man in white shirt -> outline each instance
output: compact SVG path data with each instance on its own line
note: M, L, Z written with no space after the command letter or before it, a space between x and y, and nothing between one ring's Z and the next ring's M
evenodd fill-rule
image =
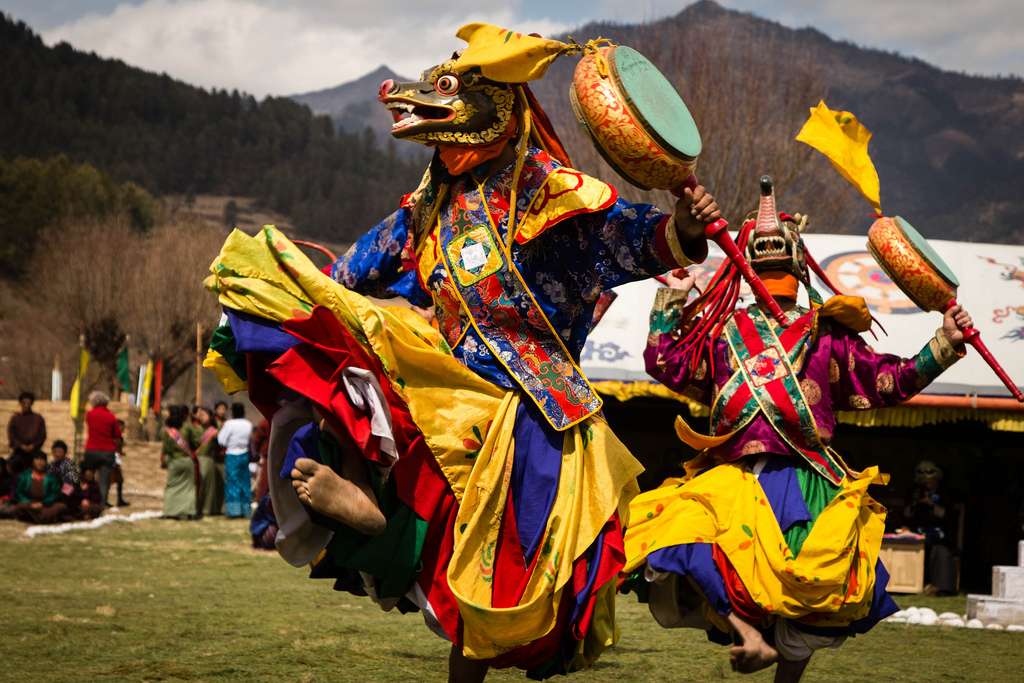
M249 465L249 448L253 425L245 416L245 408L243 404L235 402L231 407L232 418L226 421L221 428L217 437L219 444L226 449L225 466L225 515L230 518L248 517L251 511L251 491Z

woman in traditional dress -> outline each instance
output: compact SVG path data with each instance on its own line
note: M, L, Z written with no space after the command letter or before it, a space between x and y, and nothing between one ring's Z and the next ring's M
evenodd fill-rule
M170 407L162 433L161 467L167 469L167 477L164 494L163 517L175 519L195 519L198 513L197 502L197 470L192 445L183 433L188 415L187 406L176 405Z
M194 448L199 470L198 513L204 516L223 515L224 499L223 461L220 455L221 449L217 439L218 430L214 415L207 407L198 406L193 409L193 420L187 427L186 437Z

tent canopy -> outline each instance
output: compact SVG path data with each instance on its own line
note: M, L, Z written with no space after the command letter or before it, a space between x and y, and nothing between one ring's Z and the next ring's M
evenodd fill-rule
M1024 384L1024 246L930 240L930 244L955 272L961 283L957 298L971 314L986 344L1018 385ZM921 349L941 324L941 313L921 311L890 281L867 250L865 236L810 234L804 236L808 249L842 293L864 297L871 310L888 332L888 337L877 330L877 341L866 332L866 340L878 351L909 357ZM593 381L652 382L644 368L643 354L648 332L648 314L659 284L651 280L616 288L618 297L591 334L581 355L582 368ZM979 356L969 349L967 356L925 389L926 394L1007 397L1009 392ZM698 277L698 286L704 286L724 257L713 245L706 263L690 268ZM754 298L744 285L741 303L747 304ZM815 279L814 285L826 299L829 294L827 288ZM802 292L802 304L806 306L806 293Z

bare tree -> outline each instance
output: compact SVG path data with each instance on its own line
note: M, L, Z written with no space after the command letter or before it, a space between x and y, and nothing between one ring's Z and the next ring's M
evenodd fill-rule
M133 278L132 259L144 238L122 216L96 221L71 221L52 227L45 232L33 262L32 275L26 288L29 300L38 306L38 312L51 319L54 331L73 345L81 334L98 372L98 381L110 388L116 374L116 357L125 342L124 301L131 291Z
M125 300L124 325L131 333L133 346L164 362L163 384L168 387L194 365L195 333L196 322L201 323L208 334L216 322L218 314L217 299L203 288L202 282L223 241L223 234L199 221L183 221L159 226L143 243L135 265L136 277L133 283L133 295Z
M77 370L77 342L81 334L93 359L87 388L95 385L114 386L117 354L127 343L138 358L160 359L164 362L163 385L166 389L195 364L195 327L198 321L209 331L218 317L216 299L203 289L202 281L224 238L221 231L196 220L163 223L147 234L136 232L125 219L114 218L101 221L78 221L56 226L46 232L31 268L33 276L22 289L0 292L10 303L0 321L0 331L6 332L2 375L5 385L9 382L40 391L45 386L54 357L59 354L69 384Z

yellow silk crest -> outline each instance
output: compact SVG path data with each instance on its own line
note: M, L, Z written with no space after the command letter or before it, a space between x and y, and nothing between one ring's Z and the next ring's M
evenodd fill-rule
M810 116L794 139L808 145L825 155L844 178L858 189L874 208L880 214L880 185L877 172L868 152L868 145L873 134L850 112L830 110L823 100L818 105L810 110Z
M455 70L461 72L477 66L485 78L504 83L522 83L541 78L554 60L562 54L575 51L578 47L558 41L512 31L495 25L482 23L473 23L462 26L455 35L469 43L454 63Z

